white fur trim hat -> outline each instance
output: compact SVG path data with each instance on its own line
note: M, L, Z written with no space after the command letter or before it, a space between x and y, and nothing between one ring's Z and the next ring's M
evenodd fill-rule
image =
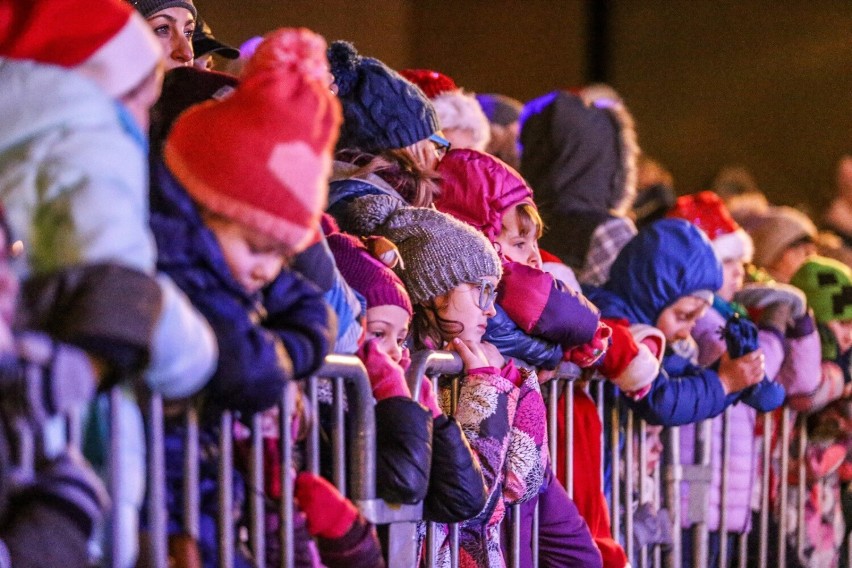
M747 262L751 262L754 252L752 239L736 222L731 216L722 200L714 193L710 191L704 191L699 193L679 197L667 216L687 220L702 230L709 238L717 259L721 262L732 259L737 259Z
M152 72L161 58L162 51L148 24L130 5L118 0L42 0L38 2L16 0L9 3L5 15L9 22L0 29L0 56L16 59L24 59L68 68L92 79L111 97L118 98L135 88Z

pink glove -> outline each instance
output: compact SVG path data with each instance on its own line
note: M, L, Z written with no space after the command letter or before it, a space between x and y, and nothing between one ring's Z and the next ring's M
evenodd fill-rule
M378 401L393 397L404 397L411 398L411 393L406 381L402 367L391 359L389 355L382 351L375 340L371 340L364 343L358 350L357 355L366 367L371 385L374 398Z
M564 352L563 360L571 362L582 368L586 368L590 367L599 361L606 353L610 345L612 333L612 329L605 323L601 321L598 325L595 335L591 341L585 344L570 348Z
M424 376L421 385L419 403L421 404L431 411L434 419L440 416L444 413L443 412L438 404L435 392L432 384L428 377Z
M359 515L358 511L350 501L341 495L333 485L320 476L307 472L301 472L295 482L295 496L300 509L304 512L307 519L308 530L311 535L330 539L342 537L348 532Z

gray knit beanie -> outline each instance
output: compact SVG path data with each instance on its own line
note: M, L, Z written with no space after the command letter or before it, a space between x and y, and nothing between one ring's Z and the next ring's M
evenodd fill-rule
M194 19L197 19L197 11L191 0L128 0L142 15L146 19L159 11L174 7L179 7L184 8L191 12Z
M352 44L344 41L336 41L328 48L328 58L343 109L344 119L338 144L338 148L352 148L375 154L387 150L403 148L427 138L439 130L436 112L430 101L420 89L379 60L359 55Z
M492 244L479 232L472 227L434 209L408 206L392 196L371 195L356 199L352 204L354 221L352 229L363 235L371 234L385 236L398 247L403 263L397 266L396 271L405 284L413 303L422 304L448 292L463 283L478 283L482 278L491 277L500 278L502 274L501 262Z

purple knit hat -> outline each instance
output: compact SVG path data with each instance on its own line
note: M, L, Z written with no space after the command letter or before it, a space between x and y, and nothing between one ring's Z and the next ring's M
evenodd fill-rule
M373 257L359 239L350 235L339 233L327 235L326 239L335 259L338 268L346 282L356 291L365 297L368 309L374 307L386 305L394 305L402 308L411 316L413 312L412 305L408 294L401 280L393 271L377 259Z

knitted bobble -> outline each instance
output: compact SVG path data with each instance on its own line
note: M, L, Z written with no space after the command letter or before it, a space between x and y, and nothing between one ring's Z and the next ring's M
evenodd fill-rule
M352 91L357 83L358 77L357 69L360 63L361 59L355 47L351 43L339 40L332 43L327 52L332 74L334 75L336 85L338 89L338 95L342 97L348 96Z
M326 56L326 43L322 37L304 28L298 29L279 29L267 35L247 64L244 77L247 80L257 74L282 70L297 71L307 78L327 84L329 80L329 68Z
M380 235L384 232L380 229L386 224L393 213L399 209L408 206L397 197L382 195L368 195L354 200L351 206L350 225L348 229L359 235Z

